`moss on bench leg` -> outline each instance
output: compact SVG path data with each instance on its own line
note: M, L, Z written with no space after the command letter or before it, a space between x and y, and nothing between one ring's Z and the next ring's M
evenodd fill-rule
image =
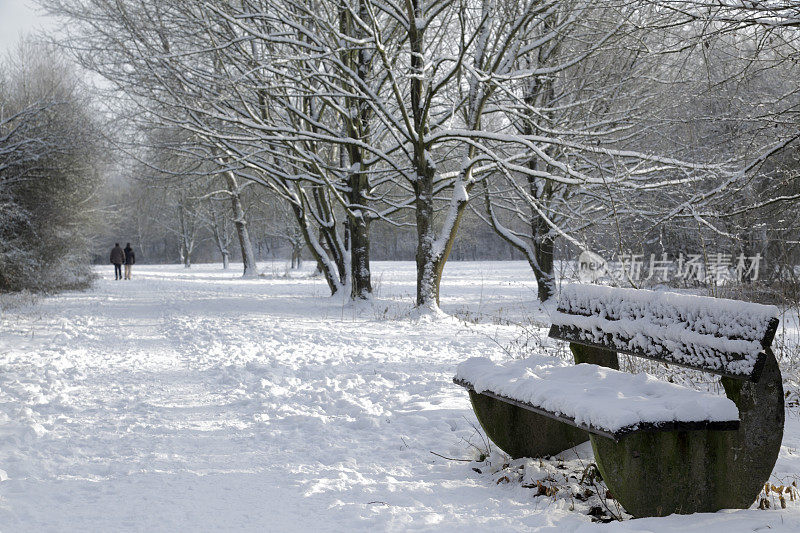
M759 383L754 383L722 378L727 394L740 410L741 425L738 431L687 431L636 433L622 437L618 443L604 437L592 435L591 439L596 462L611 493L629 513L637 517L666 515L675 513L712 512L727 508L748 508L754 501L774 467L782 440L784 413L782 381L775 357L770 353Z
M723 431L674 431L670 432L635 433L622 437L618 443L606 437L592 435L591 439L597 465L611 493L629 513L636 517L663 516L675 513L713 512L723 508L733 507L741 498L735 493L738 489L730 482L727 464L729 440Z
M549 418L470 390L469 395L475 413L487 436L501 449L513 458L526 457L540 457L556 454L588 440L588 433L573 426Z

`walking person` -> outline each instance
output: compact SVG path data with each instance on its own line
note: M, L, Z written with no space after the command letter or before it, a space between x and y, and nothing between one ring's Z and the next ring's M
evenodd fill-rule
M131 243L127 243L124 252L125 256L124 267L124 280L131 280L131 268L134 263L135 265L135 254L130 244Z
M125 261L125 254L124 250L120 247L119 243L115 243L115 247L111 251L110 258L110 262L114 264L115 272L115 280L122 280L122 265Z

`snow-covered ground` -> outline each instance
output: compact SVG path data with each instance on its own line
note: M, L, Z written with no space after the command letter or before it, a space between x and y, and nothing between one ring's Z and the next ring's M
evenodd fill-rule
M0 470L0 531L473 531L787 531L800 531L800 502L787 500L787 510L737 510L713 514L595 523L587 512L601 500L576 479L591 460L591 448L584 445L566 453L563 461L507 461L497 454L480 463L445 459L477 459L483 445L465 391L451 382L458 362L477 355L504 361L513 352L543 340L531 337L531 318L544 320L536 304L535 284L525 262L453 263L447 265L441 297L444 311L457 318L417 318L411 311L414 280L413 263L375 263L376 301L356 306L328 296L324 281L303 275L284 278L284 264L263 265L267 279L243 280L215 265L135 267L133 281L112 281L108 267L91 291L44 298L35 305L6 310L0 328ZM784 444L773 478L775 484L789 484L800 475L800 424L796 406L788 412Z

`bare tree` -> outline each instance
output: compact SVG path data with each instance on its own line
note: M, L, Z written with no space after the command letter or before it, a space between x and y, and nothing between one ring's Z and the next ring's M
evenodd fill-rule
M349 284L351 297L363 298L369 295L369 222L405 224L404 211L413 211L416 233L417 307L436 309L443 270L474 187L483 182L487 221L528 259L539 282L542 299L552 294L554 242L558 237L584 248L578 235L600 219L628 214L653 222L693 216L729 188L741 186L742 175L722 158L712 161L661 155L636 141L638 122L625 114L638 115L647 104L639 86L651 83L636 46L620 52L650 31L668 31L668 13L648 2L530 0L521 2L495 0L423 1L319 0L315 2L251 0L221 3L76 0L42 0L43 4L74 21L66 45L85 66L103 74L134 100L155 123L184 130L219 172L259 184L288 205L307 246L333 293ZM681 188L695 190L666 210L647 209L647 198ZM528 227L522 231L508 221L515 217Z

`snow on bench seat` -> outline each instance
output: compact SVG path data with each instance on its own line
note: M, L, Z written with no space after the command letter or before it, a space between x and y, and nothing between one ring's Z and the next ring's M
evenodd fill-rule
M536 356L528 359L509 361L499 365L484 357L477 357L466 360L458 366L454 382L473 390L562 421L566 421L594 433L617 439L626 434L638 431L665 431L681 429L691 430L698 429L735 430L739 425L739 414L734 402L725 397L698 391L663 381L644 373L632 374L590 364L569 365L554 358Z
M763 359L763 352L772 342L778 322L778 309L774 306L718 298L634 289L625 289L583 284L567 284L562 287L556 311L552 315L551 337L605 348L638 356L647 357L741 379L757 379Z

